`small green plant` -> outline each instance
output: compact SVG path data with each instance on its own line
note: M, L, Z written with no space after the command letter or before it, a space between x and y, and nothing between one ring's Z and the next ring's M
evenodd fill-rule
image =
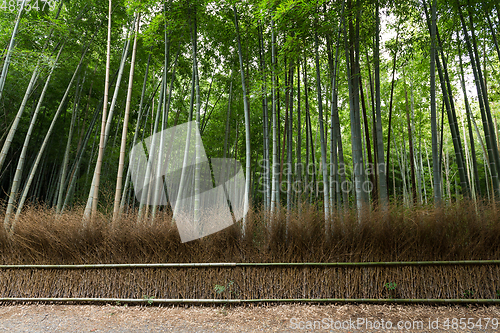
M497 298L500 298L500 290L497 290L496 293Z
M228 293L228 297L231 293L232 294L237 296L238 294L236 291L232 290L234 285L234 281L231 280L227 285L228 286L216 284L214 288L214 292L215 291L217 295L221 295L226 292Z
M397 286L398 285L394 282L389 282L385 284L385 287L389 290L395 290Z
M474 290L465 290L463 293L464 298L472 298L475 293Z
M389 297L392 298L396 298L396 290L397 284L394 282L388 282L384 285L389 294Z
M219 295L223 293L226 289L226 287L225 286L216 284L214 288L215 292Z
M231 280L227 285L221 285L217 284L214 286L214 290L218 296L219 296L227 292L226 297L227 300L231 294L238 296L240 294L233 290L234 285L234 281ZM228 304L229 303L225 303L224 305L223 303L222 309L218 312L223 315L227 315L227 311L226 308Z
M153 303L153 299L156 297L152 296L143 295L143 299L147 300L148 305L152 305Z

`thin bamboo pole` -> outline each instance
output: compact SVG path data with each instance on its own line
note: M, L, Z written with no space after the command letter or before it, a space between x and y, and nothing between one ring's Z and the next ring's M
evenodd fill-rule
M124 119L123 124L121 141L120 150L119 162L117 176L113 214L113 221L117 220L120 214L120 205L122 190L122 185L123 173L125 161L125 154L129 115L132 96L133 82L136 55L137 45L137 37L139 29L140 21L140 13L136 13L136 25L135 30L133 47L132 56L130 64L129 79L126 102Z
M21 17L26 1L24 0L21 4L20 8L18 12L15 24L14 29L11 36L7 52L5 56L5 58L2 70L0 76L0 98L1 98L8 71L8 70L10 63L10 59L13 52L13 50L15 43L15 36L16 36L21 19Z
M249 208L250 177L250 173L251 151L250 128L250 114L248 102L247 97L247 92L245 82L245 77L243 69L243 61L241 47L239 27L238 17L236 7L234 4L233 8L235 23L236 36L239 53L240 71L241 75L243 99L244 108L245 124L246 159L245 174L246 172L245 179L244 210L245 214L243 218L242 236L245 237L246 231L247 219L246 214Z
M285 263L281 262L273 263L185 263L147 263L125 264L75 264L71 265L37 264L13 265L0 265L0 269L108 269L131 268L196 268L219 267L274 267L278 266L283 267L312 267L310 266L347 267L400 266L434 266L457 265L500 265L500 260L458 260L456 261L410 261L388 262L351 262L319 263L309 262Z
M95 182L92 182L94 186L91 186L91 191L89 195L88 203L84 213L85 220L87 220L90 216L94 218L97 214L98 197L99 191L101 169L104 152L105 132L108 109L109 84L111 43L111 28L112 0L109 0L108 13L108 23L106 68L104 92L104 100L102 117L98 156L94 173ZM124 59L128 53L124 51ZM119 79L116 84L118 88Z
M385 299L375 298L318 298L309 299L307 298L285 299L163 299L145 298L141 299L129 298L9 298L0 298L0 302L65 302L82 303L95 302L114 303L118 302L123 304L130 303L146 303L150 304L171 303L198 303L221 304L226 304L230 303L234 304L245 303L264 303L268 302L279 303L298 303L302 302L327 303L415 303L438 304L448 304L452 303L465 304L500 304L500 299L393 299L389 298Z

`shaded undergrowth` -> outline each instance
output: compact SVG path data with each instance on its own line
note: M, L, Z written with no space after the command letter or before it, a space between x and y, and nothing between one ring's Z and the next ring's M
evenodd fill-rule
M476 208L473 204L463 202L438 210L428 207L413 209L391 207L388 212L374 211L358 216L352 211L334 214L329 226L330 234L325 234L325 221L319 209L308 207L290 212L288 220L284 209L272 219L256 208L248 213L246 237L242 237L241 222L215 234L187 243L181 243L176 227L168 213L160 213L156 219L137 222L136 213L125 215L114 224L110 215L101 215L91 222L83 223L81 207L56 217L53 210L40 207L29 207L21 216L12 235L8 235L0 227L0 263L8 264L144 263L181 262L338 262L485 259L499 259L500 230L499 215L497 208L484 205ZM238 298L249 299L285 298L289 299L338 298L498 298L500 290L500 265L484 265L333 267L298 267L288 266L270 267L142 268L68 269L0 268L0 297L72 297L184 299Z
M477 209L471 202L460 202L441 209L426 207L408 209L392 206L386 214L378 209L358 216L354 211L338 212L329 220L331 233L325 234L325 220L321 211L314 207L306 207L290 212L287 225L286 211L283 209L271 219L259 209L251 209L248 216L245 237L242 237L242 221L222 231L188 243L181 243L177 229L169 214L160 212L156 219L137 222L136 213L124 214L120 220L113 223L110 215L101 215L94 220L85 224L82 219L83 208L76 208L56 217L54 210L41 207L28 207L19 218L13 235L9 235L0 227L0 262L4 264L24 264L117 263L184 262L344 262L377 261L445 260L486 259L500 259L500 214L496 207L481 204Z

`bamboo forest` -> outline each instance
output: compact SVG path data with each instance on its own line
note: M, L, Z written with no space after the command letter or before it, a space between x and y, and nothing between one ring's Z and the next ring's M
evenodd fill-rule
M499 260L500 226L500 155L499 151L500 65L500 4L491 0L411 0L407 1L357 0L134 1L0 0L0 220L0 264L64 264L186 262L343 262L431 260ZM182 298L204 298L204 290L189 287L202 283L213 293L213 268L187 279L181 270L173 272L189 290ZM161 155L182 146L177 173L159 174ZM354 290L328 282L332 295L368 297L377 293L378 284ZM205 203L218 201L226 210L214 208L203 231L193 233ZM167 290L177 290L171 279L162 281L163 272L141 273L148 289L161 280ZM250 298L282 296L278 285L262 291L255 279ZM500 288L498 264L493 269L498 274L477 297L494 298ZM455 277L465 284L486 280L487 267L480 266L475 280L462 270ZM234 188L218 178L215 166L230 166ZM19 290L30 290L28 277L10 270L9 279L19 279ZM302 279L292 268L283 268L291 287ZM361 285L369 278L357 269L351 285ZM275 269L248 268L262 280ZM453 299L464 291L451 284L446 291ZM0 294L21 294L0 283ZM412 295L411 286L401 286L400 295ZM127 271L113 270L102 273L111 278ZM398 267L386 274L424 274L398 271ZM303 293L313 297L312 281ZM314 281L318 278L313 268L306 275ZM216 226L214 221L223 215L229 217ZM121 295L120 286L113 285L110 290ZM88 279L98 279L98 272L90 272ZM74 295L62 287L54 292ZM426 298L442 294L434 289ZM291 288L289 298L298 297Z

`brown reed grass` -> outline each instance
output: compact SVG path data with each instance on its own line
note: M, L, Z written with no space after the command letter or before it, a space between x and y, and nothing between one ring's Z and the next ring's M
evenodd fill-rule
M168 213L159 212L155 220L146 219L137 223L136 212L125 214L115 223L111 223L111 215L102 214L84 227L83 218L83 208L78 207L57 216L53 210L40 206L33 206L26 208L18 220L13 236L9 235L0 227L0 263L5 264L31 263L36 264L189 262L335 262L500 259L500 215L497 208L485 205L479 206L477 215L473 203L463 201L440 209L422 207L410 209L392 206L387 214L380 210L369 211L359 220L354 211L338 212L332 219L332 231L328 238L325 233L323 213L310 205L290 212L289 225L286 227L286 211L283 209L271 219L258 209L252 209L248 214L246 237L242 237L240 222L222 231L188 243L181 243L176 227Z
M497 207L485 205L478 206L477 213L473 203L463 201L440 209L421 207L411 209L392 206L388 212L377 210L365 213L360 220L354 211L338 212L332 219L332 234L325 235L325 221L321 212L314 207L306 206L291 212L288 227L284 208L271 219L258 209L250 210L247 221L246 237L242 237L241 222L215 234L187 243L181 243L176 227L169 214L160 212L155 220L136 221L136 212L124 214L120 220L113 223L110 215L102 214L84 227L81 206L56 217L54 210L38 206L27 207L20 218L11 237L0 227L0 264L152 263L165 262L335 262L500 259L500 216ZM390 297L385 283L394 282L398 285L396 295L402 298L463 298L467 290L474 290L474 297L498 298L500 266L359 267L269 267L137 269L68 270L0 269L0 295L4 297L106 297L141 298L146 295L162 298L367 298ZM214 290L215 284L228 285L231 280L233 289L219 295Z

